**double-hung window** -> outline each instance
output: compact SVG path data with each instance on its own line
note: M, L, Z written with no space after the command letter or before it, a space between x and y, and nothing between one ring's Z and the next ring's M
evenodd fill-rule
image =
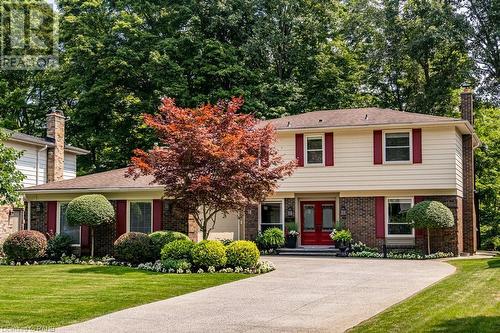
M409 222L406 219L406 211L412 207L413 203L413 198L387 198L387 226L386 230L387 232L387 236L413 236L413 229Z
M322 135L317 135L313 136L306 136L306 165L323 165L324 161L324 141Z
M399 132L385 132L385 162L389 163L400 162L410 162L411 158L410 131L403 131Z
M260 229L262 232L269 228L278 228L283 230L283 223L284 219L283 214L283 202L263 202L260 206Z
M134 232L151 233L152 231L153 218L152 217L152 201L129 201L129 231Z
M81 230L81 226L70 226L67 222L67 216L66 212L69 202L60 202L58 211L59 229L59 233L69 236L71 240L72 245L80 245Z

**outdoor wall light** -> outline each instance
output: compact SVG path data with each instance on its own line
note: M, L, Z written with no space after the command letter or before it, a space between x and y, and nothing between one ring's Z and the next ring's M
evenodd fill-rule
M345 206L342 206L340 210L340 214L343 218L344 217L348 214L347 213Z
M287 217L293 217L294 214L293 209L292 207L288 207L287 210Z

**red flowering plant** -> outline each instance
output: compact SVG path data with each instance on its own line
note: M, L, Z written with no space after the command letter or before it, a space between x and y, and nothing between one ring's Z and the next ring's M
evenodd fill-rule
M260 124L252 115L237 113L243 103L243 98L233 98L229 101L222 101L216 104L206 104L196 108L183 108L176 106L172 98L164 98L158 114L152 115L144 115L145 124L155 130L160 144L149 151L135 149L128 175L136 177L140 175L154 175L154 183L163 185L165 189L165 196L179 200L190 213L200 228L205 240L214 228L217 217L262 201L274 192L280 180L292 174L296 161L284 162L273 145L275 141L275 131L272 126Z

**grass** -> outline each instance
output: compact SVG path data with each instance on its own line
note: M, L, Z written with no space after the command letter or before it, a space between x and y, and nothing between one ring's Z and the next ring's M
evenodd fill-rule
M163 274L122 267L109 267L74 265L41 265L39 266L0 266L0 328L51 328L67 325L126 308L172 297L245 278L249 275L228 273L202 274Z
M390 308L376 316L351 329L348 333L393 332L478 332L484 333L500 332L500 257L491 259L485 259L453 260L448 262L457 268L456 273L407 300Z

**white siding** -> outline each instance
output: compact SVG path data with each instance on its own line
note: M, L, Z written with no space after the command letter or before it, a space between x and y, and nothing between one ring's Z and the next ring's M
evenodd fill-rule
M76 155L74 154L69 153L65 153L64 158L64 169L63 178L66 179L71 179L76 177Z
M456 168L456 180L457 194L460 196L464 195L463 194L463 166L462 135L457 130L456 135L456 142L455 140L456 148L455 152Z
M26 177L23 183L25 187L44 184L46 181L46 173L47 155L47 151L45 150L38 152L41 148L36 146L14 142L7 141L6 146L14 148L19 151L22 151L23 153L22 157L17 161L17 167ZM38 184L36 180L37 167L36 169L37 152L38 154Z
M309 192L379 190L432 189L453 189L457 188L456 133L453 127L435 127L431 128L422 128L422 164L389 164L373 165L373 131L369 129L334 130L334 159L335 165L331 167L298 167L292 176L284 180L280 185L279 192ZM295 160L295 133L279 133L277 147L286 160Z

